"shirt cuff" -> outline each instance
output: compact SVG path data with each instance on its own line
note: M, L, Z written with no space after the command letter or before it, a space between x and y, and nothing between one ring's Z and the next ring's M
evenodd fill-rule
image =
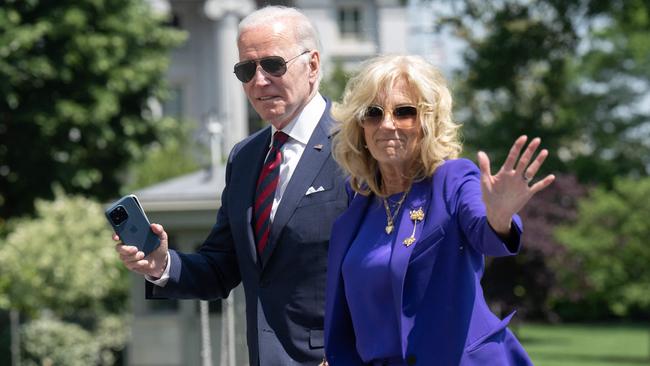
M170 271L171 264L171 260L167 259L167 264L160 278L155 278L151 276L147 275L145 275L145 279L155 285L160 287L164 287L167 283L170 277L169 275ZM167 256L167 258L170 258L169 253L168 251Z

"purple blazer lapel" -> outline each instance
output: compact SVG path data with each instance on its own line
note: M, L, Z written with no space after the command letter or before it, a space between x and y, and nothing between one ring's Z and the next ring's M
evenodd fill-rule
M330 246L328 254L329 258L329 264L335 267L328 267L328 274L339 276L341 265L350 245L355 238L369 203L372 199L370 197L359 194L357 194L351 202L348 209L337 219L333 226L338 229L332 232L330 239Z
M403 208L396 238L390 261L391 279L391 283L395 305L395 309L401 336L402 356L406 355L407 338L413 326L413 318L408 318L403 315L403 299L404 281L411 254L417 245L425 223L431 195L430 184L431 184L428 178L413 185L409 194L408 205ZM410 219L410 212L420 209L424 212L424 221L418 222L414 229L414 221ZM408 246L404 244L405 239L412 237L416 238L414 242Z
M340 310L345 302L345 296L342 285L341 268L343 260L349 248L357 233L368 206L372 198L360 194L356 194L350 203L349 207L335 222L333 226L337 229L332 232L330 239L330 244L328 252L328 262L325 313L325 324L329 324L334 328L346 323L342 320L344 316ZM330 327L325 326L325 340L326 344L330 341L329 337ZM333 339L334 343L341 340Z

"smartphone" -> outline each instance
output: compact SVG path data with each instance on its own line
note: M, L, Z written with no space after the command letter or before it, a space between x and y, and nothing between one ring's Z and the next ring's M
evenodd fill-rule
M117 235L119 235L121 241L125 244L138 247L140 251L144 252L145 256L155 250L160 244L160 238L150 229L150 223L136 196L132 194L123 197L110 206L105 212L106 217Z

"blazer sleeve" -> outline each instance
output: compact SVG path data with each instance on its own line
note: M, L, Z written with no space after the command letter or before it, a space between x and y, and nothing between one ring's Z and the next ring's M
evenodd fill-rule
M518 215L513 215L510 237L505 241L492 229L487 220L485 205L483 201L480 180L480 171L474 163L466 159L454 160L452 165L448 167L448 183L452 186L449 190L460 228L470 245L481 254L492 256L505 256L517 254L521 247L521 234L524 228Z
M218 211L216 222L212 228L210 233L196 253L182 253L170 249L170 279L164 287L159 287L147 282L146 291L146 298L176 298L180 299L197 298L208 300L227 297L230 291L240 283L241 277L228 215L228 201L232 159L237 150L236 146L230 154L226 168L226 183L221 196L221 206Z

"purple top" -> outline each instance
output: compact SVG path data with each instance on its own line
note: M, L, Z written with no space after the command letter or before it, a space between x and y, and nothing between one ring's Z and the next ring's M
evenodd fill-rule
M387 221L385 209L381 201L375 199L368 209L356 237L352 243L343 261L342 270L346 298L349 306L356 337L356 347L363 361L368 362L379 359L401 357L401 347L399 329L394 307L394 302L391 286L390 260L397 231L397 226L389 236L385 231ZM406 201L394 221L398 223L406 205ZM401 198L402 192L390 197L393 202Z

